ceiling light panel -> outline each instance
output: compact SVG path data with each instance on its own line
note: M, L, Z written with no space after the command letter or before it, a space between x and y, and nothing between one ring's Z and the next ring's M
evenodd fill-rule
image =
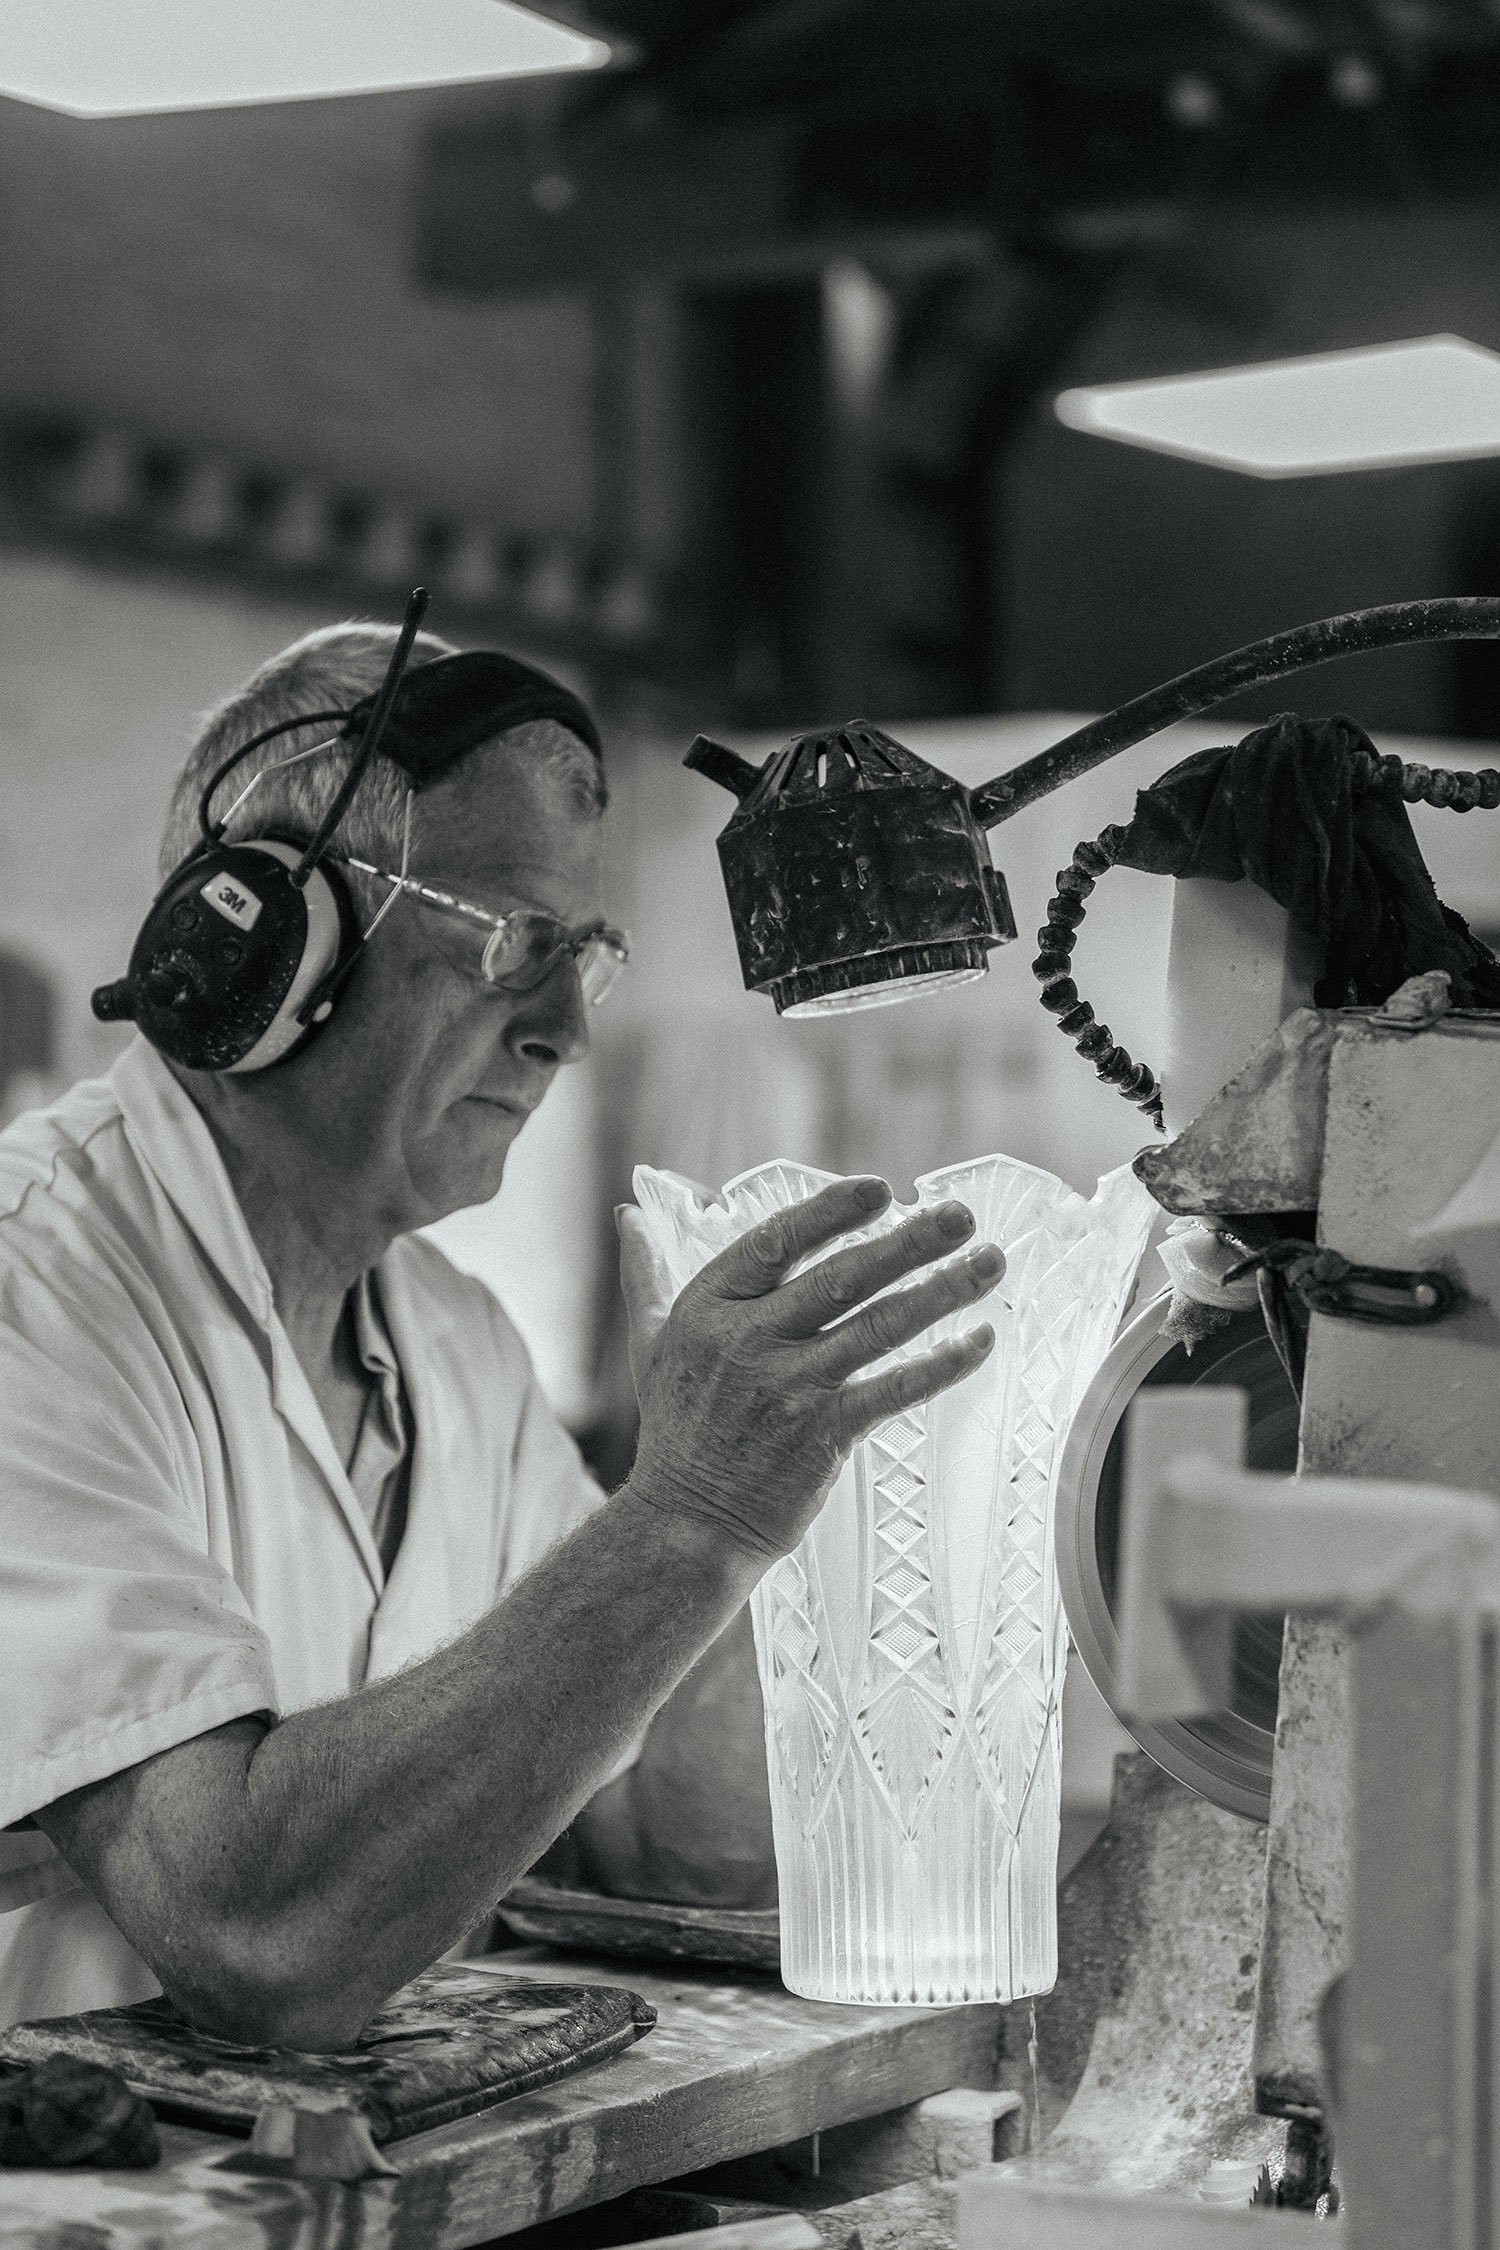
M1135 383L1068 390L1054 402L1058 418L1070 428L1265 478L1276 478L1404 464L1443 462L1500 453L1500 355L1456 336L1441 335L1383 345Z
M597 67L610 58L607 45L505 0L393 0L182 0L0 0L0 93L85 118L310 99Z

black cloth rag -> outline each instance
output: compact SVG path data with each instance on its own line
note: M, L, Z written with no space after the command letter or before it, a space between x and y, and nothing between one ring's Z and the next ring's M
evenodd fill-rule
M1314 721L1283 713L1233 746L1197 751L1138 794L1131 823L1108 833L1116 863L1178 878L1250 879L1324 943L1325 971L1314 993L1322 1007L1379 1005L1412 974L1446 969L1456 1007L1500 1009L1500 964L1459 915L1440 902L1399 793L1389 788L1354 791L1351 754L1379 755L1361 728L1345 715Z
M28 2069L0 2075L0 2166L150 2168L160 2161L160 2144L152 2107L129 2090L123 2078L111 2068L65 2056L54 2056Z

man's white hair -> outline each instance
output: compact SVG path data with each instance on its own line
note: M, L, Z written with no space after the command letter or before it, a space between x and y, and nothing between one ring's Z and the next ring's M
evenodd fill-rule
M348 709L380 687L397 634L393 626L346 622L312 631L263 664L245 684L207 714L173 789L161 844L160 869L163 878L203 843L197 808L208 780L237 747L266 728L305 712ZM310 836L345 775L357 745L342 740L294 765L283 762L337 735L338 723L319 722L282 733L240 762L220 785L209 817L221 817L257 772L265 775L231 826L228 839L274 831L302 841ZM409 779L394 763L378 753L331 839L340 849L394 871L400 863ZM555 719L529 721L499 739L558 773L582 811L602 812L606 799L602 770L589 748ZM411 660L420 662L455 653L449 643L423 632L416 637ZM444 781L491 747L483 743L446 768Z

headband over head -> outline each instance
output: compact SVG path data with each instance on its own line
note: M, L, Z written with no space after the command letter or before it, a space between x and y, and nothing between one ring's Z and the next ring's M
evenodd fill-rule
M380 752L398 765L419 788L434 780L466 752L524 723L552 718L577 736L602 764L602 742L593 716L580 698L542 670L500 652L481 650L443 656L408 668L398 685L380 741ZM357 737L368 723L378 697L372 693L351 709L344 732Z

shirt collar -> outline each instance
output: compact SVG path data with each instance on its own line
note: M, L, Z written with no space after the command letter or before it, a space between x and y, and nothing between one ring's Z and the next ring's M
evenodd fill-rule
M400 1371L373 1271L361 1276L353 1291L352 1304L355 1343L362 1364L368 1372L384 1378L393 1376L399 1383Z
M270 1280L207 1122L155 1050L137 1035L109 1073L130 1140L217 1271L264 1328L273 1320L273 1295Z
M131 1142L221 1277L264 1329L278 1329L271 1282L207 1122L155 1050L137 1035L108 1073ZM378 1302L372 1300L369 1276L363 1277L356 1310L362 1359L372 1372L399 1372L408 1382L413 1343L443 1334L453 1324L450 1306L427 1295L419 1324L401 1343L403 1327L412 1324L406 1289L407 1268L398 1253L404 1238L398 1238L372 1271L379 1277Z
M267 1340L272 1404L316 1462L347 1525L378 1598L386 1576L364 1512L350 1484L308 1380L275 1309L271 1283L207 1123L158 1054L139 1036L115 1064L110 1076L132 1146L158 1182L211 1265Z

